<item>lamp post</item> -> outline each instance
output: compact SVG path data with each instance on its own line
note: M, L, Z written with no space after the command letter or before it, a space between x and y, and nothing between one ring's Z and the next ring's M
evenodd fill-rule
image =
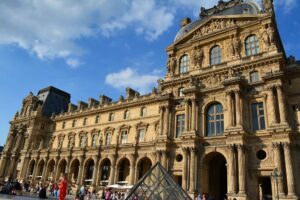
M276 198L274 199L279 200L278 184L279 177L280 178L281 178L281 174L279 172L277 168L275 168L271 173L271 177L275 180L275 184L276 188L275 187L276 191Z

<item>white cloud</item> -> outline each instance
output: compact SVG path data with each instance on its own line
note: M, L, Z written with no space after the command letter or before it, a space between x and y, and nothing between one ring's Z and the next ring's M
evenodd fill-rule
M128 29L145 38L149 41L155 40L165 32L173 25L176 13L183 11L190 15L198 16L201 5L207 8L218 3L218 0L165 0L167 1L154 0L62 0L0 0L0 44L13 44L18 46L37 56L40 59L51 59L60 58L65 59L66 63L74 67L74 62L67 61L76 58L80 64L80 56L86 52L83 48L76 43L77 40L88 37L94 37L100 35L107 37L118 34L119 30ZM281 6L287 12L294 8L297 4L296 0L279 0L275 2L277 7ZM259 0L254 1L261 2Z
M68 65L72 68L76 68L84 64L77 59L71 58L70 58L66 60L67 65Z
M154 71L154 73L148 74L142 74L140 73L136 70L132 68L128 67L128 68L122 70L118 72L109 74L107 75L105 80L106 84L107 84L115 88L123 90L127 87L129 87L133 88L137 90L141 93L143 94L149 92L152 88L152 87L156 86L157 81L160 77L157 70Z

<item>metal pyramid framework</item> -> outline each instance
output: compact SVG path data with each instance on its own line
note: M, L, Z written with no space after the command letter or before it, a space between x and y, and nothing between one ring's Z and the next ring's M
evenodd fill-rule
M126 200L192 200L186 192L175 182L171 176L162 165L158 162L134 185L129 194Z

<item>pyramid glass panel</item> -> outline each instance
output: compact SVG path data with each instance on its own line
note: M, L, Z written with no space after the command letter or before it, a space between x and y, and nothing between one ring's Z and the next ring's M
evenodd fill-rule
M141 200L191 200L188 194L176 183L168 172L164 169L162 165L158 162L150 169L132 189L129 194L126 200L136 200L134 199Z

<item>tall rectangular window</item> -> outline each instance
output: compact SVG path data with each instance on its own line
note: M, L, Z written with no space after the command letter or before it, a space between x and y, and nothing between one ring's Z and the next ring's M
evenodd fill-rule
M106 136L105 145L110 145L111 143L111 133L107 133Z
M122 131L121 134L121 144L126 144L127 142L127 131Z
M264 130L265 128L265 121L264 110L264 106L262 102L258 102L260 103L255 103L251 104L252 123L252 129L253 131Z
M185 123L185 115L183 114L179 115L177 115L176 120L176 138L180 137L182 133L183 131L184 133L185 127L184 128Z
M145 129L139 129L138 132L139 142L144 142L145 133Z

